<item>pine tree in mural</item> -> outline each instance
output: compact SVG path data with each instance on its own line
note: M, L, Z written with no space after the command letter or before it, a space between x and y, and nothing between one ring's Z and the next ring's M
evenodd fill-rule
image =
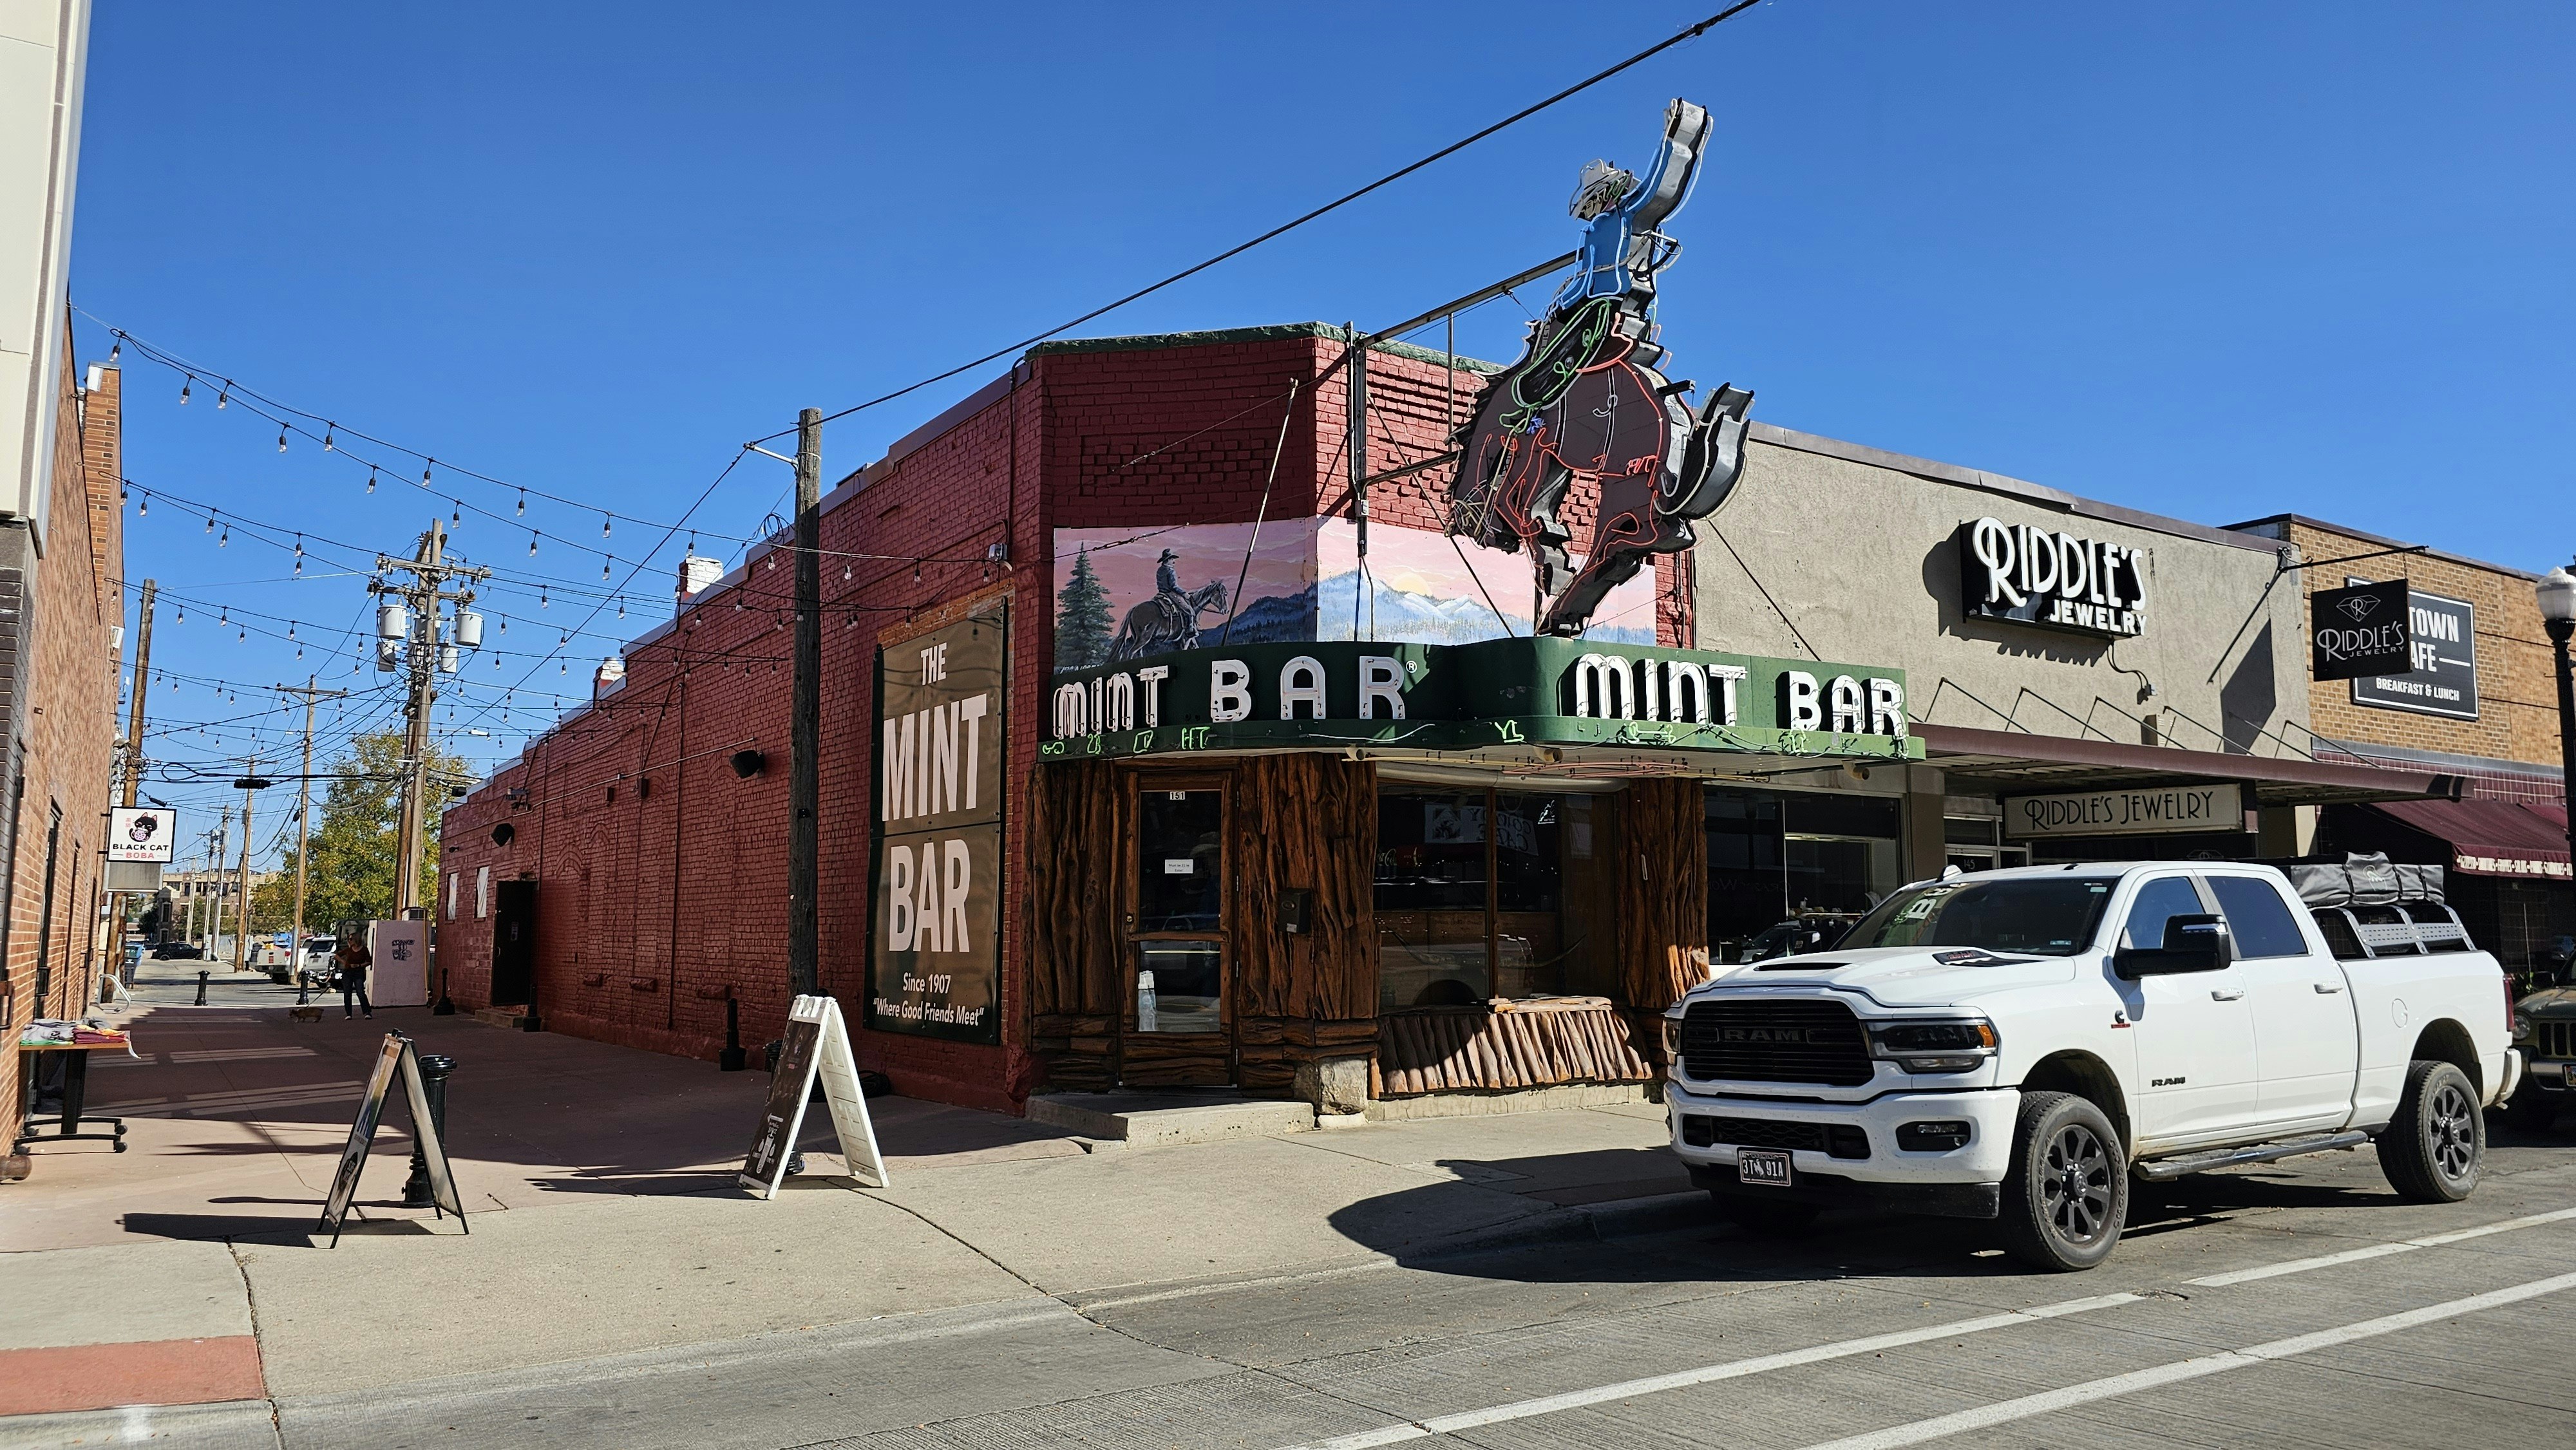
M1060 670L1085 668L1107 662L1112 632L1110 601L1089 561L1087 549L1078 553L1070 579L1059 595L1059 608L1055 629L1055 666Z

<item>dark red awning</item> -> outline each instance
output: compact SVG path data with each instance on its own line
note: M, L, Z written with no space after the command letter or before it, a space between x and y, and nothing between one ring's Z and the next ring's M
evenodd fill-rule
M2562 810L2507 801L2467 799L2456 801L2421 800L2376 802L2369 807L2451 845L2454 870L2469 875L2569 879L2571 868Z

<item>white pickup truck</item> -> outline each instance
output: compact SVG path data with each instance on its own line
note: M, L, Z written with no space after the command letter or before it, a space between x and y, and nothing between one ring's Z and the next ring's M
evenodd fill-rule
M2131 1175L2150 1180L2375 1142L2388 1181L2413 1201L2459 1201L2477 1185L2486 1140L2481 1110L2513 1090L2509 979L2439 902L2438 874L2411 867L2402 891L2383 861L2373 874L2355 857L2357 896L2340 868L2298 868L2300 885L2273 866L2219 862L2145 862L2007 869L1920 883L1895 892L1830 948L1728 969L1675 1004L1664 1018L1671 1142L1694 1176L1739 1223L1787 1229L1838 1203L1998 1221L2008 1250L2043 1269L2089 1269L2112 1252L2126 1219Z

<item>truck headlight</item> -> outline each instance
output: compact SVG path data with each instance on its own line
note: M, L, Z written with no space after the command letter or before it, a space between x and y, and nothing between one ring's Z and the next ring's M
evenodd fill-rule
M1660 1017L1662 1048L1668 1061L1677 1061L1681 1050L1683 1020L1680 1016L1668 1014Z
M1982 1018L1950 1020L1904 1021L1874 1025L1870 1031L1873 1056L1894 1061L1909 1073L1955 1073L1975 1070L1993 1057L1999 1046L1999 1036L1991 1022Z
M2515 1043L2527 1042L2532 1037L2532 1025L2528 1016L2518 1011L2511 1016L2511 1038Z

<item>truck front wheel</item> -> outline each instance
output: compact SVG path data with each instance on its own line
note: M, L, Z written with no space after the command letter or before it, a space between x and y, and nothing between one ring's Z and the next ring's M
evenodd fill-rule
M2395 1116L2376 1142L2384 1175L2402 1198L2424 1203L2456 1202L2470 1196L2481 1174L2486 1132L2475 1089L2459 1067L2446 1061L2416 1060L2410 1065Z
M2116 1131L2099 1108L2087 1099L2060 1092L2026 1092L2022 1096L2008 1174L2002 1186L2000 1224L2005 1247L2017 1258L2039 1269L2064 1272L2088 1269L2101 1263L2116 1245L2125 1222L2129 1196L2129 1178Z

